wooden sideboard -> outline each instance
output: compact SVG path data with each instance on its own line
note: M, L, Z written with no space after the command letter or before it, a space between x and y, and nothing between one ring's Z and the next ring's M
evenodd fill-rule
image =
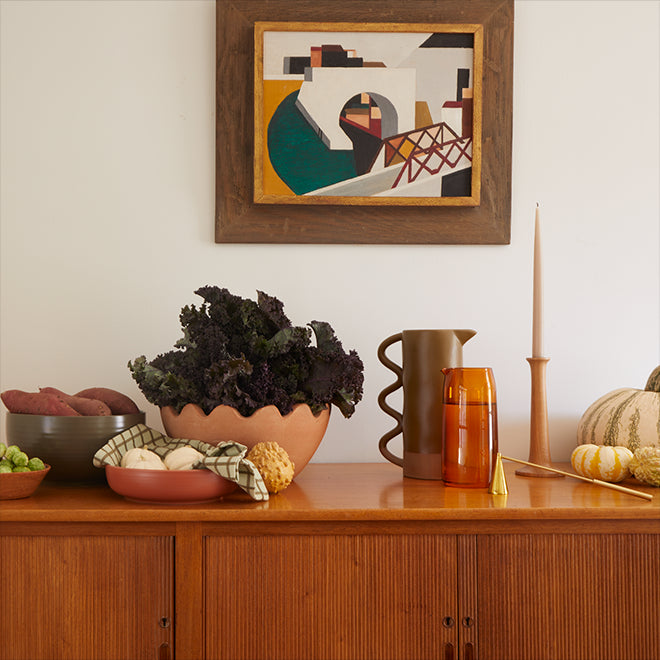
M649 501L568 478L528 478L516 476L512 464L506 466L509 496L491 496L484 490L448 488L441 483L402 478L400 469L387 463L370 464L310 464L288 489L266 502L253 502L240 492L214 504L161 506L128 502L104 486L43 484L32 498L0 502L0 619L3 623L0 660L169 660L469 660L660 660L660 491L631 481L627 485L655 494Z

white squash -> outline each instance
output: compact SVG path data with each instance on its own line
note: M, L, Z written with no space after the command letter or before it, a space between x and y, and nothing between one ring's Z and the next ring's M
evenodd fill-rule
M647 446L660 447L660 366L651 374L644 390L629 388L620 388L601 397L586 409L578 424L577 437L578 445L590 444L626 447L634 452L639 448Z
M592 444L587 444L576 447L571 456L571 464L578 475L610 482L619 482L630 476L629 466L633 458L633 452L624 447L599 446Z
M170 470L189 470L205 456L191 446L187 445L185 446L179 447L171 451L165 456L164 461L165 467Z
M155 452L142 447L129 449L122 457L120 465L127 468L138 469L165 470L166 467L160 457Z

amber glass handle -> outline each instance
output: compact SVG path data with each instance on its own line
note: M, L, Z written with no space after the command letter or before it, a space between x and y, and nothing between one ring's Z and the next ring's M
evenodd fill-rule
M387 397L403 385L403 371L402 367L391 360L386 354L386 349L396 342L402 340L402 333L397 333L382 341L378 348L377 355L382 364L395 373L397 377L396 381L387 387L379 394L378 401L380 408L397 422L395 427L382 436L379 442L379 450L386 459L399 466L403 466L403 459L394 455L387 447L387 443L393 438L402 432L403 415L390 406L386 401Z

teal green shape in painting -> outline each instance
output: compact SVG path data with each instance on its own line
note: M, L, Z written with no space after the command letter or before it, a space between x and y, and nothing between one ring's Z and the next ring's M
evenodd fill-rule
M352 150L330 150L323 142L306 120L295 104L298 94L297 90L286 97L277 108L268 126L267 141L270 160L277 174L291 189L297 196L302 194L358 176L354 164Z

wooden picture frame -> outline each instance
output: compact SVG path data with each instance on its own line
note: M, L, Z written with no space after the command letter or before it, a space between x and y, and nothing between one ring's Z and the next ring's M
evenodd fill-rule
M405 3L383 0L281 1L275 5L254 0L216 0L217 44L216 113L216 195L215 242L222 243L454 244L508 244L510 239L513 41L513 0L409 0ZM441 25L450 30L474 30L483 44L479 96L479 114L474 123L478 134L479 170L472 175L473 186L470 195L441 199L419 198L386 200L358 196L335 199L265 199L259 185L263 154L257 101L259 93L259 63L255 55L255 30L288 24L309 26L346 25L352 29L368 23L370 30L416 31L421 26Z

